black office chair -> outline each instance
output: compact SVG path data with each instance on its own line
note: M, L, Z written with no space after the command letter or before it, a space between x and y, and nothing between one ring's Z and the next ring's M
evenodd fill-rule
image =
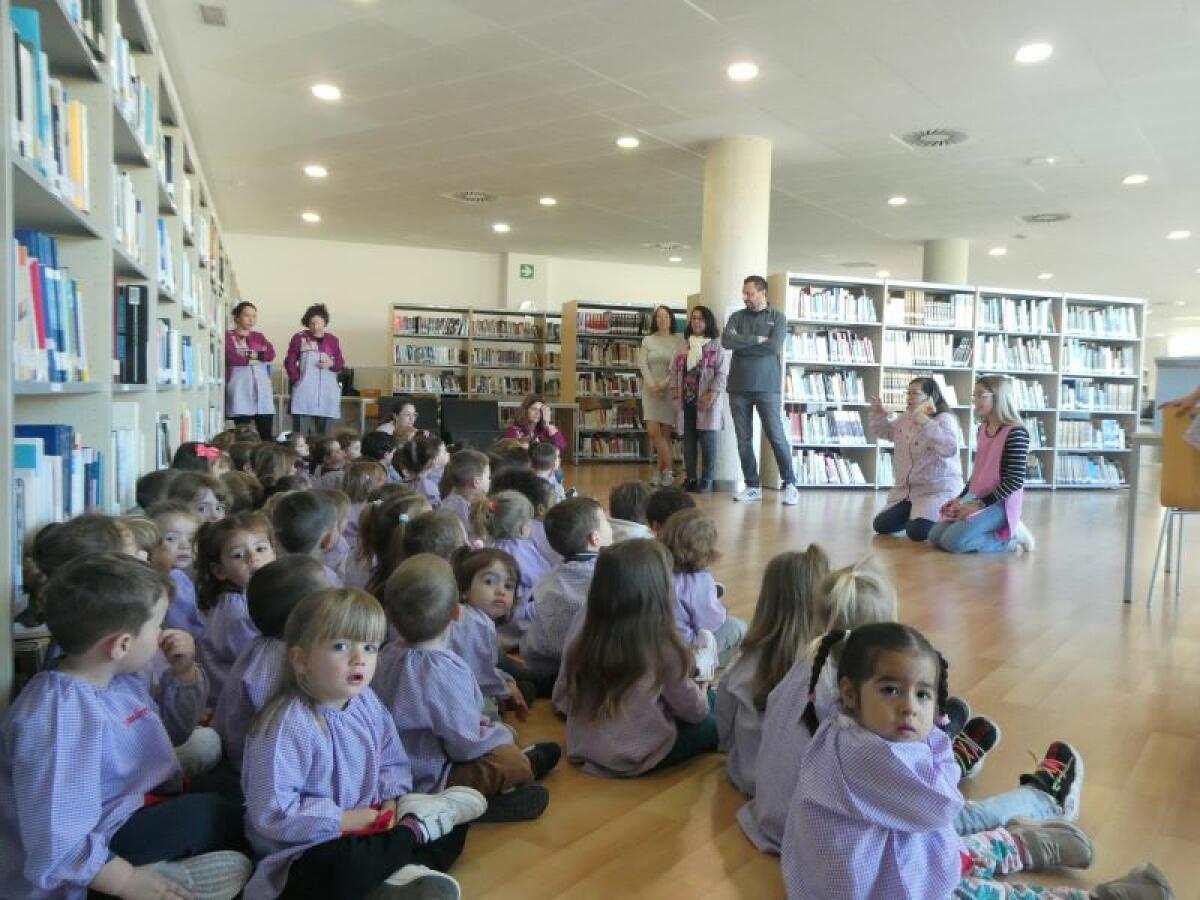
M485 450L503 435L503 430L499 425L499 403L493 400L469 400L460 398L444 397L442 401L442 436L448 445L453 445L455 449L469 448Z

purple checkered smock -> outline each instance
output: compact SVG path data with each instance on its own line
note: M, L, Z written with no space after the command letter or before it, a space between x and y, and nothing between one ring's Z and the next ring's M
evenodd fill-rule
M556 565L541 552L532 536L524 539L502 539L491 542L494 548L509 553L517 563L519 574L519 580L514 599L511 623L523 622L527 625L528 615L523 612L529 603L534 585ZM518 626L519 630L513 636L518 639L525 627Z
M716 582L711 572L706 570L693 573L676 573L672 575L675 599L677 626L686 643L690 646L694 642L697 630L704 629L714 632L722 626L729 615L718 597Z
M757 650L741 654L722 676L717 688L715 708L718 729L719 751L727 753L726 770L730 782L742 793L753 796L756 784L756 765L762 734L762 714L754 704L753 695L754 680L760 656Z
M259 635L238 658L231 668L214 710L212 725L221 738L225 754L236 770L241 771L245 739L252 719L275 694L281 685L287 664L287 648L283 640Z
M453 512L461 521L468 538L472 536L473 532L469 522L471 501L459 494L452 492L442 500L441 508Z
M142 677L121 674L103 689L68 674L48 670L31 679L0 722L0 893L7 897L84 899L89 885L109 859L109 840L144 803L144 794L157 790L179 790L179 769L172 744Z
M246 798L246 834L260 862L244 891L244 900L269 900L278 896L286 884L289 865L308 848L340 837L342 811L370 806L410 793L412 785L409 763L390 715L369 687L339 711L321 706L315 711L304 699L294 698L246 738L241 784Z
M960 841L953 826L964 801L957 787L960 771L953 757L950 739L936 727L923 743L893 743L865 729L848 716L841 714L826 719L813 737L804 758L783 841L781 863L789 900L893 900L910 897L925 900L949 900L960 881Z
M358 589L365 589L371 578L377 565L377 560L373 555L368 558L362 558L354 551L347 561L343 586L347 588Z
M333 546L322 554L321 560L326 569L333 573L332 583L336 586L341 586L341 578L340 573L351 551L351 546L343 534L339 534Z
M443 503L440 492L441 469L425 473L411 483L421 495L425 497L430 503L433 509L437 509Z
M212 697L219 697L230 669L238 657L260 634L250 618L245 594L237 592L225 592L220 595L215 606L205 612L206 621L205 632L198 644L198 657L208 676Z
M392 714L412 769L413 790L425 793L440 791L445 787L451 763L474 760L513 740L512 734L503 724L490 722L480 714L482 697L473 675L464 661L448 650L404 647L393 643L381 649L375 684L379 697Z
M495 624L487 614L477 608L462 604L460 619L450 625L446 647L465 662L476 680L483 697L492 698L508 698L511 688L510 680L497 668L498 646Z
M343 583L341 578L335 569L326 564L322 564L323 573L330 586L337 588L343 587Z
M554 672L558 669L570 627L577 613L586 606L586 601L596 563L596 555L588 555L583 558L562 563L554 568L535 585L533 593L533 616L528 628L520 640L520 654L531 669L541 672Z
M550 545L546 534L544 520L534 519L531 523L531 539L545 558L554 566L561 564L565 559Z
M168 574L174 585L174 593L163 622L163 627L188 631L196 641L200 641L205 629L204 619L198 608L195 585L190 575L185 571L172 568Z

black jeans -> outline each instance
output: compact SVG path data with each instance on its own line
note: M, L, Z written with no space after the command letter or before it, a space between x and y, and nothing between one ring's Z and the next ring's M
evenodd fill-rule
M317 435L325 435L327 432L328 424L333 420L327 417L311 415L305 415L293 414L294 429L302 434Z
M154 806L144 807L133 814L108 842L110 851L135 866L181 859L217 850L235 850L250 854L244 838L242 805L235 801L214 793L189 793L170 798Z
M880 512L873 521L873 529L880 534L892 534L904 530L910 540L918 542L925 541L935 523L927 519L921 518L911 518L912 503L908 500L903 500Z
M399 826L383 833L366 836L345 836L311 847L292 862L280 900L331 900L359 900L381 885L391 875L408 864L419 864L445 872L461 854L465 844L467 825L461 825L436 841L421 846L408 828Z
M731 392L729 395L743 477L747 487L760 487L758 464L753 439L753 412L757 409L764 432L772 449L783 485L795 484L790 443L785 432L782 419L783 409L781 394L760 392Z
M703 455L701 480L712 481L714 476L717 439L717 431L702 431L697 429L698 407L696 401L683 403L684 426L683 447L687 479L697 480L697 454L700 449Z
M236 425L241 425L254 424L262 441L268 442L273 439L273 422L274 418L273 414L263 414L251 416L247 415L243 416L234 416L233 420Z

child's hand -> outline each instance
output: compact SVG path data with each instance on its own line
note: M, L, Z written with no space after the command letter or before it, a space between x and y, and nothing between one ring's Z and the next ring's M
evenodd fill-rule
M981 503L976 502L965 504L960 504L957 509L955 515L959 521L964 521L983 508Z
M503 701L502 705L505 710L513 712L519 720L523 722L527 720L529 709L528 705L522 693L515 683L510 683L510 695Z
M161 634L159 640L159 648L168 661L171 670L174 675L182 679L194 674L196 651L194 639L189 632L179 629L164 629Z
M397 798L393 798L384 801L381 805L379 812L380 816L390 811L393 815L387 826L387 830L394 828L399 818L396 814L398 803Z
M341 832L356 832L368 828L373 825L380 814L380 811L367 807L343 811L340 826Z
M940 515L945 518L956 518L961 504L959 500L956 498L946 502L939 510Z
M193 900L193 894L184 887L161 874L150 865L134 868L128 880L118 896L126 900Z

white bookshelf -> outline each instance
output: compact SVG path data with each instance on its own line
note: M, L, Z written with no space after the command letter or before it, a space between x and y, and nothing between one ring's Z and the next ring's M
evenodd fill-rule
M820 353L784 354L784 429L792 436L793 460L802 487L890 488L890 446L886 441L870 442L867 415L869 398L878 394L893 412L904 408L903 388L913 376L941 378L956 396L951 404L961 430L963 471L971 471L975 427L969 397L977 376L1005 374L1018 382L1021 413L1031 426L1031 470L1041 469L1042 479L1026 481L1030 489L1124 488L1130 435L1136 430L1143 357L1145 303L1142 299L1070 293L1044 293L985 287L779 272L768 279L770 304L788 314L789 348L797 345L791 335L824 334L826 350L819 339L797 344ZM804 483L799 461L827 456L862 471L862 483ZM814 416L842 423L831 440L815 428L818 439L793 433L798 416L802 426ZM766 481L779 479L770 453L762 454ZM860 443L854 417L869 443Z
M0 226L5 242L5 272L15 265L14 230L31 229L57 239L59 268L68 270L79 290L87 379L59 382L19 377L15 359L0 367L0 419L9 435L16 423L73 425L78 442L103 452L103 511L123 512L115 469L118 442L139 473L155 467L157 422L165 421L172 448L183 439L207 437L223 426L223 340L228 306L237 296L236 284L221 242L218 217L152 21L144 0L101 3L102 56L86 41L63 0L0 0L4 37L0 50L0 66L4 79L4 139L0 144ZM86 108L86 182L89 201L85 210L55 189L55 171L18 151L9 106L18 59L9 14L14 5L36 10L50 78ZM114 357L114 292L127 283L144 287L147 309L145 381L119 384ZM180 349L186 337L196 361L194 375L186 385L179 373L161 383L157 375L155 324L161 318L177 332ZM0 622L10 632L12 576L18 557L11 511L0 519L0 567L7 585ZM117 60L132 60L142 87L135 107L123 102L114 70ZM178 150L174 191L168 189L160 172L161 134L171 134ZM0 708L7 702L13 671L12 642L0 640ZM6 273L1 286L6 334L15 335L17 319L13 280ZM132 204L141 203L141 214L126 218L123 233L117 229L116 192L122 186ZM188 180L192 219L203 217L210 225L185 237L182 180ZM0 479L13 484L11 440L0 447ZM194 272L194 289L185 305L182 274L185 264ZM169 253L174 284L160 277L160 261ZM116 41L118 32L130 42L127 56Z

